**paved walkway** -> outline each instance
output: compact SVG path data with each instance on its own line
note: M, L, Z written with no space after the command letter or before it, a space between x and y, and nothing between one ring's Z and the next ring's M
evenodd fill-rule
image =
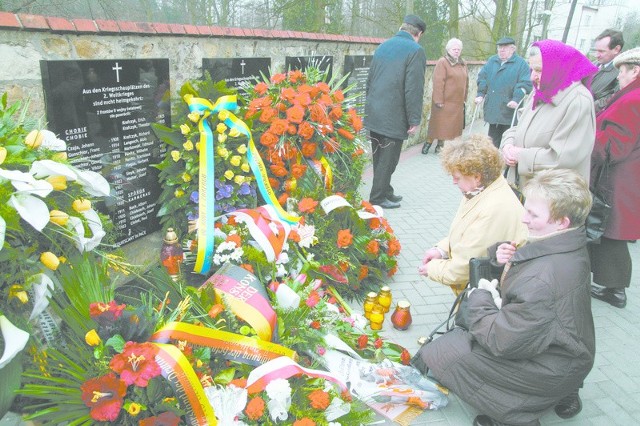
M398 331L392 328L388 314L384 326L385 335L394 341L405 346L413 355L418 349L417 338L426 334L445 319L454 298L449 288L420 276L417 272L423 253L446 234L461 197L460 192L442 168L438 157L432 152L425 156L420 153L421 146L413 146L404 151L392 181L396 193L404 197L401 208L384 212L402 245L398 271L390 285L394 300L405 299L410 300L413 323L407 331ZM583 411L571 420L562 420L551 410L541 418L541 425L563 424L570 425L640 425L640 244L631 244L631 254L634 263L632 285L628 292L628 306L624 309L618 309L595 299L592 304L597 340L597 352L594 366L580 394L583 401ZM477 412L451 393L449 405L442 410L426 412L416 419L411 425L471 425ZM360 191L367 200L373 172L369 169L364 173L364 185Z

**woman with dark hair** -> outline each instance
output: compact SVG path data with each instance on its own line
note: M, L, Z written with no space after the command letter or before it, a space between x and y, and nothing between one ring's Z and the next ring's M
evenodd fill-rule
M508 181L521 187L537 172L547 169L563 168L577 171L587 182L589 181L590 159L595 136L595 118L593 98L589 90L590 82L597 69L584 55L574 48L556 40L543 40L534 43L529 53L529 61L534 91L526 100L517 125L504 133L501 148L505 162L509 168Z
M640 48L635 48L618 55L614 60L614 66L619 68L618 78L621 89L614 94L609 103L597 116L596 125L596 141L591 158L592 174L592 186L596 184L594 178L603 165L609 152L608 174L599 181L600 187L593 189L600 193L605 194L612 210L605 232L599 243L590 244L589 248L594 282L600 285L592 287L591 296L619 308L625 308L627 300L625 289L631 285L632 264L627 242L640 239L640 52Z

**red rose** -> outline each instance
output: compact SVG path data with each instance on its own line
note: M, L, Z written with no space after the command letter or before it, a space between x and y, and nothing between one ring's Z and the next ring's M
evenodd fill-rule
M363 334L364 335L359 336L357 340L357 344L359 349L363 350L367 347L368 341L368 336Z
M409 352L405 349L404 348L400 356L401 362L405 365L409 365L411 358L411 356Z

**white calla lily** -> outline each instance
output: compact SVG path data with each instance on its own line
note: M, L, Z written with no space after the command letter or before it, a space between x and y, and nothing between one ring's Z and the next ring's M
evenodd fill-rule
M41 197L46 197L53 190L53 186L49 182L35 179L31 174L15 170L8 170L0 169L0 177L10 180L16 190L37 195Z
M66 151L66 142L60 139L52 132L48 130L41 130L43 137L42 143L40 147L49 149L55 151Z
M3 315L0 318L0 328L5 344L4 352L0 360L0 369L5 367L18 353L24 349L29 339L29 334L25 331L20 329L11 323L7 317Z
M54 288L54 284L50 277L45 274L40 273L31 277L29 281L34 294L33 299L34 306L30 315L29 322L35 318L46 309L49 304L49 299L51 296L51 292Z
M103 176L96 172L76 169L75 170L77 174L77 179L80 184L83 185L85 191L91 195L101 197L105 197L110 195L110 186L107 180Z
M0 216L0 250L2 250L4 244L6 232L6 223L4 219Z
M9 200L8 204L16 210L23 220L27 222L38 231L42 231L49 221L49 211L45 202L38 198L26 193L13 193Z
M40 160L32 163L30 173L37 178L45 178L51 176L63 176L72 181L77 179L77 174L72 168L62 163L51 160Z
M99 245L102 239L106 234L106 233L103 229L102 223L99 216L95 210L90 209L83 212L82 213L86 219L89 227L92 233L92 237L88 239L85 239L84 246L84 251L90 251Z

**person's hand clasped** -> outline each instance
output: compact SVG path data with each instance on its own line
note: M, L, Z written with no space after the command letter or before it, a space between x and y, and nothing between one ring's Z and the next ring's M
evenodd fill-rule
M503 243L498 246L496 252L496 261L502 265L507 263L511 258L514 254L517 249L515 241L507 243Z
M409 136L410 136L414 135L417 131L419 126L415 125L410 127L407 132Z
M435 105L436 107L441 109L442 107L443 109L444 105L443 103L436 103Z
M503 158L506 164L511 167L517 165L520 152L522 148L517 147L511 144L506 144L502 149Z
M517 108L518 104L518 103L512 100L513 101L509 101L506 106L509 108L513 109Z
M479 104L483 102L484 97L480 96L479 96L477 97L476 97L474 101L475 101L476 104Z
M418 269L419 274L427 276L428 274L428 264L431 260L436 259L441 259L442 255L437 248L433 247L426 251L422 261L422 265L419 266Z

